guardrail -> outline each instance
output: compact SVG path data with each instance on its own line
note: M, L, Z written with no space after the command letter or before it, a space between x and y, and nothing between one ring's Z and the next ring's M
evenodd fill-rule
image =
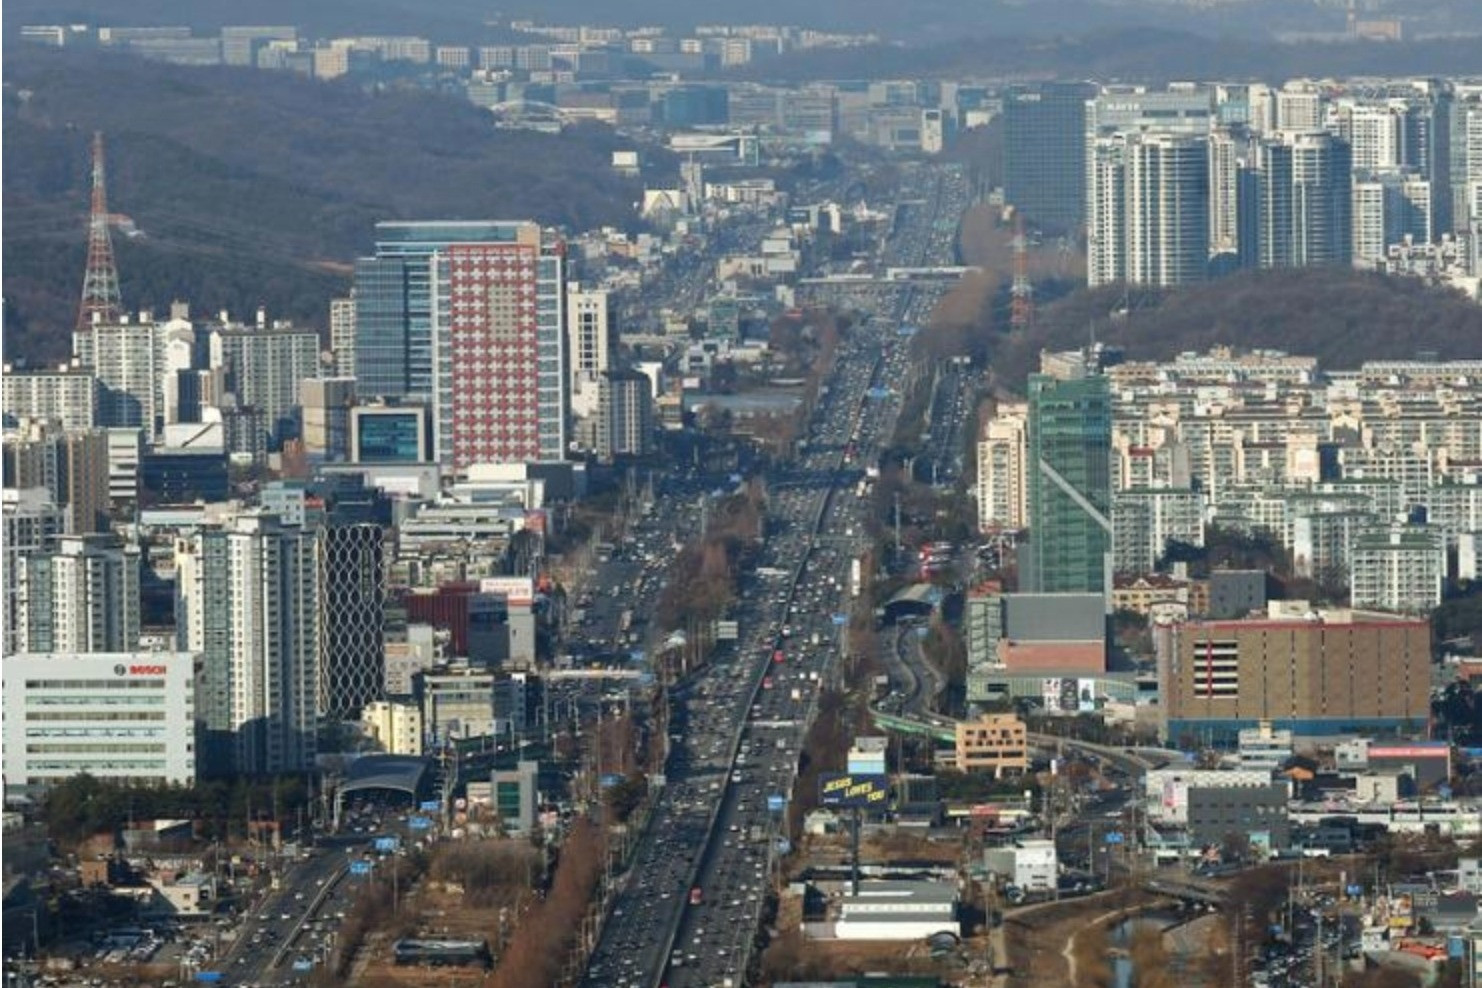
M339 867L325 882L310 903L308 907L273 956L269 965L269 970L275 970L280 967L285 957L301 935L304 927L311 919L337 884L348 873L349 865L345 864Z

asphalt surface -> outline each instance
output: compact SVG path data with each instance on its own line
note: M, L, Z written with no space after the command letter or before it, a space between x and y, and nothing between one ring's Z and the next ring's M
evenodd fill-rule
M849 610L849 563L865 546L864 522L870 505L857 486L893 430L900 395L886 391L906 375L906 328L926 320L945 287L902 284L843 290L831 285L829 303L869 316L846 338L804 439L803 452L785 474L769 478L768 529L755 572L748 575L736 616L741 628L740 647L675 688L667 784L589 962L584 985L738 985L746 982L764 906L771 890L783 802L791 798L802 739L814 715L820 685L834 677L840 630L833 616ZM905 168L903 186L924 197L896 209L894 223L877 256L882 264L944 264L952 262L956 221L967 204L967 185L960 171L947 165Z

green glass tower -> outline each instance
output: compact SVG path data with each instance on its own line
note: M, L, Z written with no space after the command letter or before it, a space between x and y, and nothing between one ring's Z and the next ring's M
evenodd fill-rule
M1112 500L1110 460L1112 409L1108 379L1095 373L1069 379L1036 373L1028 379L1028 497L1030 540L1020 564L1021 590L1037 593L1107 593L1111 544L1110 517Z

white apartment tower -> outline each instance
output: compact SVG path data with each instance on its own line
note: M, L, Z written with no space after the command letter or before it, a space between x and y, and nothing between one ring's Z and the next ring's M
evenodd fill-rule
M221 527L204 528L177 541L177 645L204 655L198 709L204 728L204 770L210 773L276 773L311 769L316 755L319 642L319 607L314 534L265 513L244 513L229 517Z
M994 417L987 423L978 447L977 486L978 523L981 530L1005 529L1014 530L1025 528L1028 524L1026 464L1027 460L1027 403L1000 403Z
M570 403L572 415L582 419L590 419L597 414L599 406L599 388L602 374L612 369L612 352L616 342L612 329L612 316L608 291L572 282L566 288L567 345L570 356Z
M1127 281L1139 284L1175 286L1205 279L1209 254L1209 159L1207 138L1187 135L1151 134L1138 138L1129 148L1126 176Z
M349 297L332 299L330 303L330 345L333 358L334 377L353 378L355 374L355 339L356 327L355 298L353 288Z
M138 548L108 536L61 536L52 547L19 555L15 560L14 644L19 650L34 653L77 653L130 651L138 647L140 623L140 560Z

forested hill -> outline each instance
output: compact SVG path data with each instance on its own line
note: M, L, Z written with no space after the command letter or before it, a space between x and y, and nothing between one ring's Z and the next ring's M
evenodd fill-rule
M131 218L143 236L114 235L125 306L161 308L178 296L209 312L224 307L242 314L262 302L274 314L322 326L330 295L347 289L347 262L370 250L374 223L384 218L533 219L579 231L603 225L630 226L641 191L636 182L615 176L607 165L619 139L606 127L577 127L558 135L496 130L485 112L457 99L417 92L364 92L349 84L323 84L282 73L174 66L105 53L16 48L5 56L3 200L6 359L50 360L65 356L84 264L91 132L106 133L110 209Z
M1317 357L1326 368L1353 368L1370 359L1408 359L1429 351L1441 358L1482 358L1482 306L1448 290L1428 286L1419 279L1329 268L1249 272L1168 292L1114 287L1078 291L1039 310L1035 326L1021 337L999 339L991 357L997 378L1005 389L1021 393L1026 375L1037 367L1041 350L1064 350L1084 346L1090 336L1124 348L1128 359L1168 360L1185 351L1202 351L1220 343L1246 349L1268 348Z

